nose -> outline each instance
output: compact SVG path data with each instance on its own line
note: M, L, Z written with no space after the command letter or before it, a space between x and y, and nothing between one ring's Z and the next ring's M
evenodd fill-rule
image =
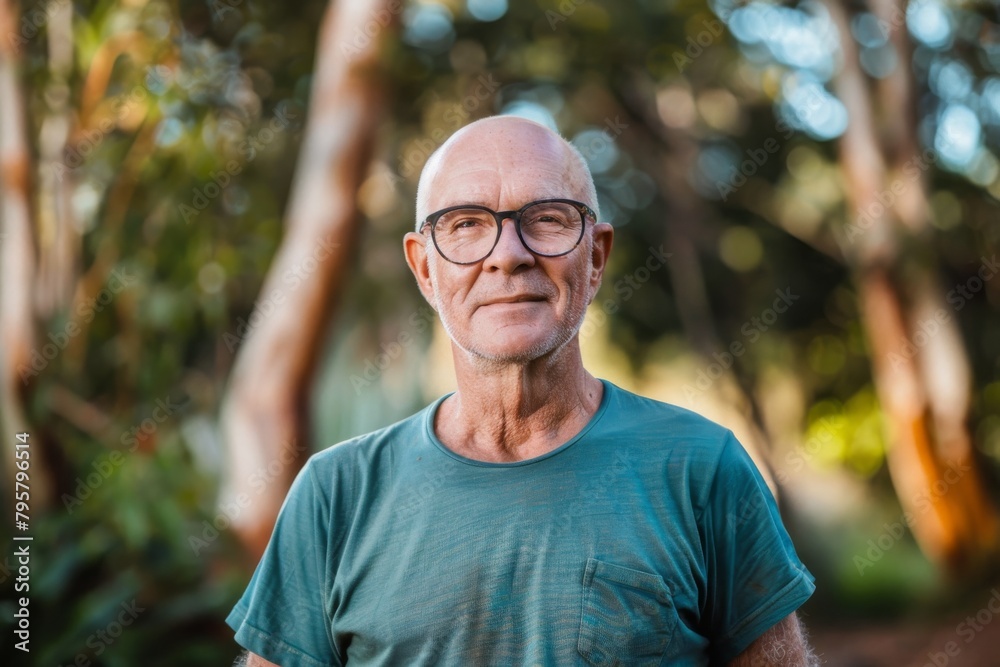
M498 270L508 273L512 273L522 266L533 266L535 262L535 256L524 245L518 235L513 218L506 218L501 221L500 236L491 254L484 261L483 270Z

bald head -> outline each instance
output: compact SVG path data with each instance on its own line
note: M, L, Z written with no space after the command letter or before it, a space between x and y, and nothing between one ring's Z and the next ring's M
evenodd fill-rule
M595 185L585 159L575 147L554 131L536 122L515 116L492 116L474 122L456 132L429 157L419 179L416 206L416 231L431 212L458 203L473 203L502 209L504 204L499 203L510 188L507 182L530 180L537 175L550 192L539 191L534 198L574 198L588 205L599 215ZM525 200L511 205L515 209L529 200ZM459 172L466 177L459 181L454 172ZM553 186L553 179L560 182L559 187Z

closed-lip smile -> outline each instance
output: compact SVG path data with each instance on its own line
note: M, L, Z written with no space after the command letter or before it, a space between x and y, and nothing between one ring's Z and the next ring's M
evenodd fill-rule
M545 301L546 297L539 295L519 295L521 296L508 297L494 300L483 303L482 305L490 305L507 304L527 302L536 302Z

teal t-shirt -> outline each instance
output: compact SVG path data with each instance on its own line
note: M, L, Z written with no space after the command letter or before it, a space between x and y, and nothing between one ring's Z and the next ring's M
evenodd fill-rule
M728 430L688 410L636 395L603 380L604 393L598 410L578 435L545 455L513 463L488 463L465 458L446 448L433 433L433 415L445 396L415 415L386 428L347 441L312 456L289 491L268 546L245 593L227 619L240 645L283 667L327 665L689 665L724 664L804 602L814 591L813 578L797 557L770 492L745 450Z

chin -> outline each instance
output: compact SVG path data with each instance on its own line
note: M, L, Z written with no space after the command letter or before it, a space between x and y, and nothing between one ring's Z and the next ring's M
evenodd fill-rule
M451 318L445 314L442 323L453 344L473 357L489 365L526 364L559 350L572 340L583 320L582 315L577 318L576 327L570 327L566 321L549 317L540 317L518 322L509 317L498 320L493 318L473 319L460 328L452 326Z
M534 340L529 340L524 337L504 343L494 343L489 345L475 344L461 347L472 355L491 365L527 364L548 355L564 346L573 336L567 337L565 341L554 333L547 336L540 337Z

